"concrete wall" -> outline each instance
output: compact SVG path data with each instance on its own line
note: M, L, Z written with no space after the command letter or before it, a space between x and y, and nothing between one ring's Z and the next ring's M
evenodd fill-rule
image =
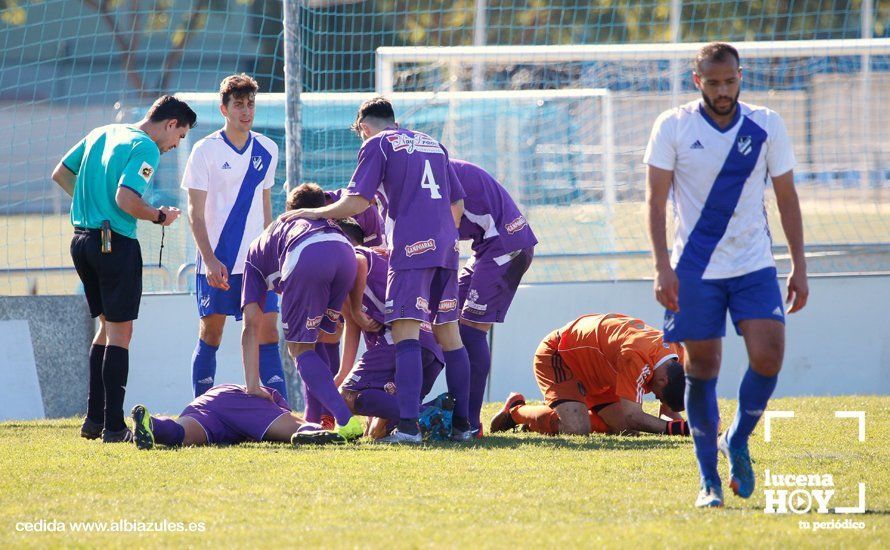
M788 318L786 358L776 396L805 395L890 394L890 327L886 315L890 308L890 276L848 276L811 278L811 299L806 309ZM623 282L524 286L520 288L506 324L495 327L489 401L502 400L509 391L520 391L530 398L540 397L531 370L531 357L542 336L579 315L592 312L621 312L637 316L658 327L663 313L651 296L651 281L627 281ZM190 358L198 335L194 295L145 295L134 331L126 407L142 401L154 411L177 413L191 398ZM91 326L83 296L64 297L0 297L0 319L26 319L29 323L43 402L48 417L81 414L85 408L87 365L86 351L90 340ZM742 341L730 328L724 349L723 371L717 388L722 397L733 397L747 363ZM218 356L217 382L243 383L240 353L240 326L230 320ZM18 376L0 365L0 385L10 382L2 377ZM444 375L433 391L444 388Z
M11 342L0 339L0 346L17 346L23 349L32 348L34 361L45 413L47 417L61 417L85 414L88 385L88 349L93 333L93 324L84 296L24 296L20 297L0 297L0 320L26 320L30 331L30 341ZM6 386L34 374L12 371L9 364L0 364L0 385ZM4 409L9 406L7 402L0 402L0 418L5 416ZM10 357L11 349L2 349L0 353L0 358Z

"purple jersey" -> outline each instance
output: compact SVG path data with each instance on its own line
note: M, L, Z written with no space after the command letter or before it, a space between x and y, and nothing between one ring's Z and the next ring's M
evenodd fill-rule
M356 252L364 256L368 264L368 274L362 302L362 311L380 324L385 324L385 305L384 301L387 286L388 262L386 257L371 249L364 247L355 247ZM422 347L432 351L437 359L444 363L444 358L440 347L436 341L430 323L422 322L419 341ZM366 348L370 350L381 345L393 345L390 326L385 326L376 332L363 332Z
M532 247L538 242L532 230L516 204L501 184L482 168L466 161L453 159L449 162L460 180L466 194L464 201L464 213L459 230L460 240L472 240L472 248L476 256L497 257L515 251Z
M448 161L448 153L442 145L427 135L403 129L389 128L365 141L359 151L357 168L348 187L348 193L372 201L380 190L387 207L385 224L388 244L391 250L390 261L394 271L438 267L457 270L458 262L457 233L451 212L451 204L465 197L463 189Z
M383 219L379 211L375 200L372 200L370 205L367 209L353 217L360 227L365 235L362 245L370 247L377 246L382 246L384 243L384 224ZM342 196L345 190L343 189L338 189L325 192L326 198L332 202L338 201Z
M307 244L323 241L338 241L349 244L348 240L339 228L336 222L329 220L310 220L298 218L285 221L276 220L256 239L252 242L248 251L242 289L242 309L247 303L256 302L263 308L267 289L280 294L282 290L282 284L295 267L300 254Z

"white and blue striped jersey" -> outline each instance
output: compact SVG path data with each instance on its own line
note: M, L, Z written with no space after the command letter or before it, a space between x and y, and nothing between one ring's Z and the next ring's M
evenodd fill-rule
M223 263L231 274L243 274L245 260L250 243L261 234L264 228L262 191L273 187L278 158L278 148L275 142L261 134L253 132L243 148L238 149L228 140L223 130L218 130L197 142L190 153L181 184L182 189L199 189L207 192L204 215L209 239L217 259ZM205 274L205 269L199 253L195 268L198 274Z
M676 229L671 260L677 275L707 279L721 279L739 276L775 265L771 250L772 241L766 215L764 193L770 177L783 175L794 168L795 162L792 146L783 121L779 115L767 108L739 103L735 120L725 129L719 128L705 112L702 99L662 113L655 122L643 162L657 168L673 171L672 196Z

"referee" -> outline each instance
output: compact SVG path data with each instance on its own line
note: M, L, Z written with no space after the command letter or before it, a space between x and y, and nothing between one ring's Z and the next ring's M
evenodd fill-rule
M147 220L163 226L171 225L181 214L177 208L165 206L155 208L141 199L157 168L160 154L174 149L196 123L196 114L186 103L166 94L154 102L143 119L134 125L112 124L94 129L68 152L54 169L52 178L73 200L70 217L75 230L70 249L74 265L82 282L92 317L99 319L99 328L90 347L88 410L81 429L81 436L88 439L102 438L105 443L132 441L132 434L124 422L123 405L128 374L128 349L132 334L132 323L138 316L142 290L142 260L140 246L136 236L136 219Z

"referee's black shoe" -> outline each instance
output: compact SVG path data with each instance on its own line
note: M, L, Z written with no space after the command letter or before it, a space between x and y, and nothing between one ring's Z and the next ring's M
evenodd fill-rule
M80 436L86 439L92 440L97 439L102 436L104 425L101 423L94 422L87 417L85 417L80 430Z
M124 428L123 430L115 431L110 431L105 428L102 432L102 437L103 443L129 443L133 442L133 434L129 428Z

